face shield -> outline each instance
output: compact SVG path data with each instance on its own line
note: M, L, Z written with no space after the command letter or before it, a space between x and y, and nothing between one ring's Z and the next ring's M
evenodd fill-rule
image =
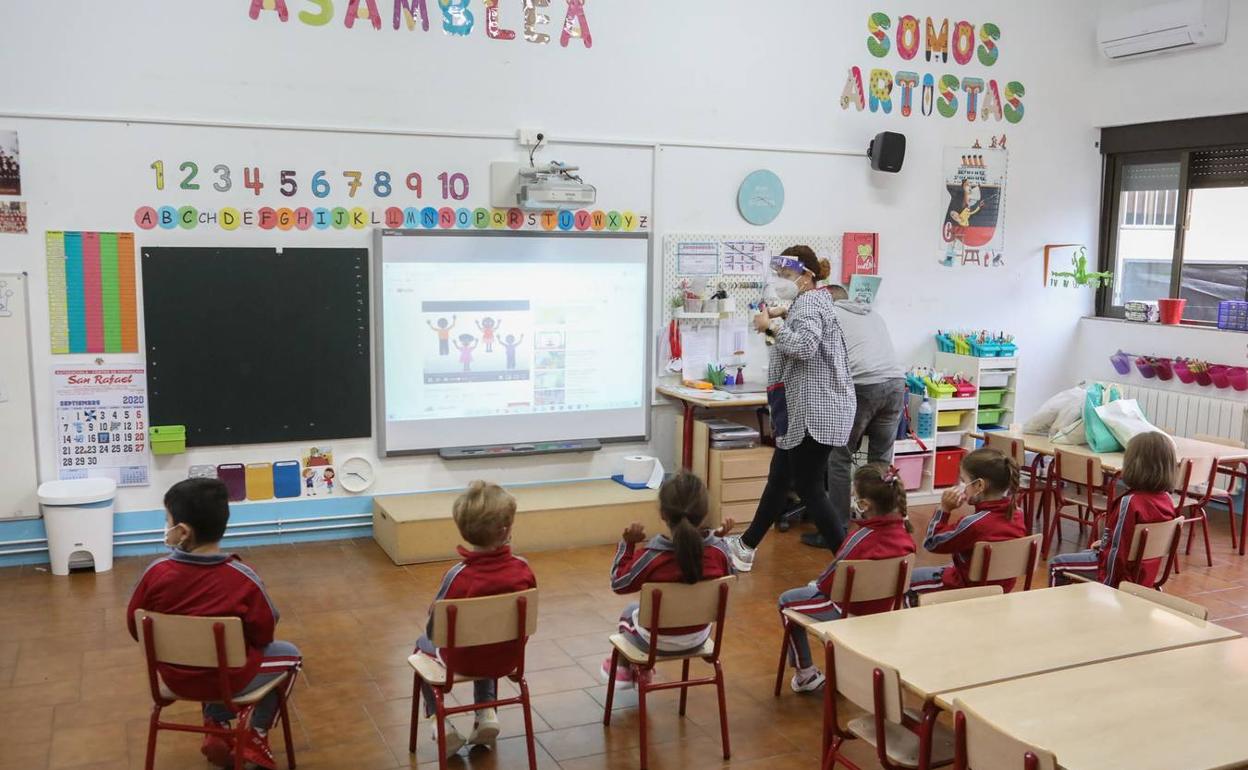
M779 300L786 301L794 299L800 292L798 281L804 273L810 273L798 258L789 256L774 256L770 262L770 274L768 284L769 293L773 293Z

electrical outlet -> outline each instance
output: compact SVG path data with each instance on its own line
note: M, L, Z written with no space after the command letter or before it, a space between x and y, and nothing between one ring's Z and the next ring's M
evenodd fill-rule
M538 129L518 129L518 141L522 146L529 147L536 146L539 142L539 134L544 133Z

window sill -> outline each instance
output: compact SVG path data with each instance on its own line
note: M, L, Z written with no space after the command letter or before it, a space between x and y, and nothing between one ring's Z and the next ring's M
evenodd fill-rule
M1169 325L1157 323L1147 323L1132 321L1120 318L1101 316L1084 316L1083 320L1147 328L1188 330L1219 333L1236 334L1243 334L1248 333L1240 330L1222 329L1212 324L1192 322L1186 322L1176 325Z

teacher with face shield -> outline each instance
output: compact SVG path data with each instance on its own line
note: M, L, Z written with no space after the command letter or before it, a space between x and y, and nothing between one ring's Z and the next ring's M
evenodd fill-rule
M756 547L786 508L789 489L796 490L828 547L837 551L846 533L834 516L827 488L828 459L833 448L846 445L855 416L856 400L844 339L834 309L834 300L828 292L815 290L817 282L828 277L831 264L818 258L810 246L791 246L772 260L770 283L780 300L793 300L787 311L760 312L754 319L755 329L769 338L768 403L776 447L771 463L767 482L752 523L742 535L727 539L734 565L740 572L752 569Z

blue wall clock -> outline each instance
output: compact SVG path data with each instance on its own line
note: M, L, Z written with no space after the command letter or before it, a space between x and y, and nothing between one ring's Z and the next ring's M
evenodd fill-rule
M747 222L756 225L765 225L773 221L780 213L784 204L784 189L781 179L771 170L756 170L748 175L741 184L738 193L738 208L741 215Z

